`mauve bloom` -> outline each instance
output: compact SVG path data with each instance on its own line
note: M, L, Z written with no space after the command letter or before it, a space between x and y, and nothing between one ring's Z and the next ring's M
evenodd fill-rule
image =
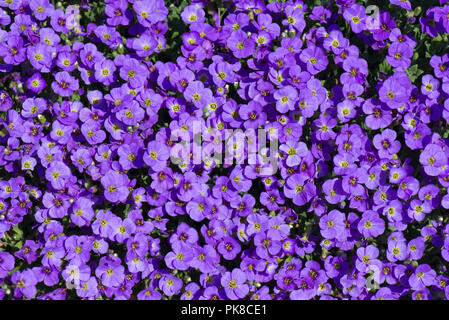
M297 91L294 87L290 86L286 86L276 91L273 96L276 101L276 109L281 113L285 113L291 110L295 110L295 105L297 101L298 95Z
M280 145L280 150L284 152L286 156L287 156L286 161L287 166L292 167L293 167L300 164L302 158L306 155L307 151L307 147L305 143L300 141L289 140L284 144Z
M431 143L427 145L421 153L419 157L419 162L423 165L425 173L431 176L438 176L442 171L442 167L448 165L448 157L441 147L439 145Z
M125 277L124 272L125 268L121 264L120 258L111 256L105 256L100 259L99 266L95 270L95 275L100 278L103 285L109 287L118 287L123 281Z
M54 10L53 5L50 4L49 0L35 0L37 1L32 1L29 3L30 7L33 12L35 18L41 21L43 21L47 19L47 17L51 15L53 11Z
M122 106L119 110L116 115L117 119L124 123L125 124L131 126L131 125L135 125L145 117L145 112L139 105L136 101L134 101L130 104L125 106Z
M49 46L39 43L33 47L29 47L27 50L27 55L28 59L34 68L41 72L46 73L50 72L52 61L52 51Z
M164 275L163 275L159 281L159 285L160 289L164 292L165 295L170 296L177 295L180 291L183 285L183 281L180 279L172 275L168 274Z
M366 25L367 29L373 33L373 38L377 41L383 41L389 38L392 29L396 28L396 24L395 20L390 17L390 13L386 10L383 10L378 13L369 17L367 17L366 21Z
M349 40L345 38L340 30L336 29L329 32L329 36L328 37L324 39L323 46L326 49L333 52L336 56L342 53L344 49L348 47L349 43ZM316 6L314 10L317 8Z
M390 262L394 262L404 260L407 256L407 252L406 241L401 239L397 240L388 240L387 258Z
M300 206L305 204L310 201L311 198L316 195L316 188L314 184L310 182L304 181L307 179L302 175L298 174L294 174L287 179L284 188L284 192L285 196L292 199L294 204Z
M186 270L190 267L190 263L194 256L194 252L192 248L181 243L181 242L177 242L172 244L173 251L168 252L165 256L164 260L167 265L170 269L182 270Z
M198 299L198 293L200 292L200 288L202 288L195 282L191 282L185 286L184 291L180 298L182 300L191 300Z
M344 240L345 236L343 230L345 227L345 215L337 210L332 210L326 215L321 216L319 224L320 228L321 235L327 239L331 240L334 239L339 239Z
M152 288L147 288L145 289L144 289L138 293L137 298L139 300L161 300L162 296L160 292Z
M216 251L211 245L206 245L203 247L196 247L194 250L195 255L189 265L193 268L198 268L201 272L206 273L213 272L217 266L220 260L220 256Z
M4 38L0 44L0 55L3 59L4 63L9 64L18 65L26 60L26 54L27 50L23 46L24 42L21 36L14 34L10 33Z
M328 60L323 50L318 47L312 45L307 48L301 52L300 57L301 61L307 65L307 70L313 75L314 75L327 68Z
M369 211L364 212L357 226L358 231L365 237L376 237L382 234L385 230L385 223L383 219L379 217L379 215L374 211L369 210Z
M72 95L73 93L79 89L79 83L77 79L71 76L68 72L64 71L56 73L55 77L55 81L51 85L54 92L64 97L68 97Z
M406 0L390 0L391 4L397 5L403 8L404 9L411 11L412 9L412 7L410 1Z
M13 254L17 257L24 260L29 264L33 263L37 258L38 250L40 247L40 245L34 241L30 240L26 240L21 249ZM2 255L0 252L0 259L2 259ZM0 277L3 277L1 273L0 272ZM2 267L0 265L0 271ZM10 259L9 264L11 261Z
M379 266L379 268L381 264L380 260L376 259L378 257L379 253L379 249L373 245L369 245L365 247L361 247L357 249L357 254L356 267L359 271L364 272L368 270L370 270L370 266L372 265Z
M108 86L112 83L115 82L116 78L114 72L116 71L116 67L112 60L105 59L100 62L95 63L94 67L95 71L95 76L96 80L107 86Z
M333 178L335 179L330 179L326 180L322 186L322 189L325 194L325 200L331 204L337 204L343 201L347 198L346 192L344 191L342 187L341 180L337 178Z
M232 260L240 253L241 249L241 247L238 241L231 237L227 236L226 237L222 239L219 243L217 247L218 252L222 255L224 259L228 260Z
M152 35L148 34L143 34L140 38L132 39L128 39L127 42L127 46L132 48L132 49L136 50L137 55L140 57L147 57L151 55L155 50L158 44L156 40Z
M399 42L394 42L389 48L389 54L386 59L390 65L398 71L404 71L410 66L411 62L411 58L413 55L413 50L407 43Z
M127 81L132 88L137 88L141 87L144 83L148 75L148 69L142 65L138 60L134 59L126 59L123 64L120 68L120 73L119 71L120 76L123 80Z
M422 258L425 248L425 240L421 237L420 237L410 240L407 247L408 251L408 257L413 260L418 260Z
M160 2L156 0L145 0L143 1L138 1L134 2L133 7L140 25L141 23L145 27L150 27L154 24L165 19L169 12L165 6L163 2Z
M375 147L379 150L378 153L380 157L389 159L392 155L397 153L401 149L401 144L399 141L395 140L397 136L396 132L390 129L384 129L381 134L377 134L373 139L373 143Z
M77 61L77 56L74 54L68 51L63 51L59 53L58 58L56 62L56 65L61 69L68 72L71 72L75 70L75 64Z
M314 284L314 280L308 276L302 276L296 280L297 290L292 290L290 293L290 297L289 295L290 300L309 300L313 298L316 294L317 290Z
M161 144L156 141L150 141L147 146L147 148L143 156L144 161L152 170L157 171L161 171L165 167L167 160L170 156L167 147Z
M231 272L227 272L223 275L221 279L221 283L224 288L227 295L229 299L233 300L237 300L242 299L247 295L249 291L249 287L246 283L246 278L245 274L242 270L235 268Z
M197 108L201 109L207 105L208 103L212 98L212 93L210 89L209 88L205 88L204 84L200 81L193 81L188 84L188 85L184 92L184 96L186 100L194 104Z
M37 163L35 158L28 156L24 156L22 159L21 164L22 162L22 167L21 165L22 170L34 170L35 167Z
M84 197L79 197L74 203L72 208L71 221L75 224L79 226L89 225L93 218L95 214L93 208L93 201L89 199Z
M432 56L429 63L433 67L435 76L438 78L446 78L449 74L449 55L447 54L446 54L441 57L436 55Z
M51 183L52 187L56 189L56 190L60 190L64 188L66 183L72 175L71 174L70 168L65 165L62 161L55 161L50 164L50 165L45 172L45 176L47 180Z
M113 202L125 202L128 197L129 192L127 184L127 179L121 174L115 171L109 170L101 179L101 183L104 188L104 195L107 200Z
M102 142L106 139L106 133L102 130L100 129L102 128L101 124L96 121L92 119L91 119L82 124L81 127L81 132L89 144L94 145L98 144Z
M433 285L435 283L436 273L428 264L420 264L416 269L414 273L410 276L409 280L408 280L410 285L413 290L421 290L425 289L425 287Z
M227 46L231 49L233 53L236 58L245 58L249 56L254 54L255 44L253 40L246 35L246 33L240 30L237 30L232 32L231 36L227 40Z
M282 239L279 233L272 229L263 232L259 232L255 235L254 240L254 244L256 247L256 253L259 257L264 259L268 259L272 256L276 256L280 251L282 249L282 245L281 241Z
M391 112L386 105L376 100L377 99L370 98L364 102L362 107L364 113L368 115L365 120L366 125L370 128L374 130L386 128L392 121L392 117Z
M127 10L128 6L128 1L124 0L118 0L107 4L105 8L105 13L108 17L106 20L107 24L112 26L123 25L128 25L132 17L132 12Z
M19 292L24 295L28 300L34 298L37 292L36 287L35 287L38 281L32 269L26 269L22 272L17 271L11 275L11 280L16 286L15 292Z
M187 23L187 24L202 23L205 21L205 13L201 6L199 4L195 3L190 5L186 6L181 14L181 19L182 17L183 22Z
M365 13L366 9L364 6L358 4L354 4L348 8L344 10L343 15L343 16L350 24L351 28L353 32L358 33L362 32L365 28L366 12Z
M251 101L246 105L242 105L240 108L240 115L243 120L246 120L243 126L247 129L256 129L260 126L264 125L266 123L267 117L266 113L262 111L262 105L255 101Z
M347 122L352 119L356 116L356 106L349 100L345 100L341 102L337 105L337 115L338 119L342 122Z
M440 93L438 89L439 89L440 84L438 79L436 79L431 75L424 75L422 78L421 92L429 98L432 99L436 99L439 97Z
M63 247L64 246L49 246L43 248L40 254L42 257L42 264L45 266L49 266L60 267L62 260L65 256L65 251Z
M0 278L5 278L12 269L13 271L15 264L15 260L13 256L9 253L4 251L0 251Z
M395 74L384 81L382 86L379 91L379 96L380 100L388 105L392 109L399 109L404 105L408 98L408 93L410 80L406 76L406 80L401 76L399 72L396 72Z

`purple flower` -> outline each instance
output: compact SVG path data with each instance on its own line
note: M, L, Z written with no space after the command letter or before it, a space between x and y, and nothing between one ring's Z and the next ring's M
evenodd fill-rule
M163 275L159 281L159 285L161 290L163 291L165 295L170 296L171 296L175 295L179 293L183 285L183 284L182 280L172 275Z
M190 267L190 263L194 257L194 253L192 249L185 245L180 242L174 242L172 246L173 251L169 252L165 257L165 261L168 267L172 269L181 270L186 270Z
M141 87L144 83L147 77L148 73L147 69L136 59L126 59L120 69L120 76L123 80L127 81L132 88L137 88Z
M26 54L27 50L23 46L24 42L21 36L11 33L1 42L0 47L0 54L3 58L4 62L7 64L19 65L21 63L26 60Z
M8 275L9 271L10 271L14 269L15 261L13 256L9 253L4 251L0 251L0 278L4 278Z
M394 262L404 260L407 256L407 250L406 243L404 240L401 239L397 240L388 240L387 258L390 262Z
M240 108L240 115L243 120L246 120L243 126L247 129L256 129L260 126L264 125L266 122L267 116L265 112L261 112L262 106L261 104L255 101L251 101L246 105L242 105Z
M198 4L193 4L186 6L181 14L181 17L184 22L188 24L201 23L205 21L205 15L204 11L200 5Z
M392 120L391 111L383 104L371 98L367 100L363 103L363 112L368 115L365 120L366 125L370 128L374 130L386 128L387 126L391 124Z
M30 47L27 51L27 55L28 59L35 69L41 72L47 73L50 72L52 61L52 51L49 46L39 43L34 47Z
M367 247L361 247L357 249L357 254L356 267L359 271L364 272L368 270L370 265L375 265L380 266L380 260L376 259L379 254L379 249L372 245L368 245Z
M373 143L377 150L378 149L379 156L383 158L391 158L391 156L395 154L399 151L401 147L401 143L395 140L397 135L396 132L390 129L384 129L381 134L374 135Z
M233 260L241 250L241 247L238 241L228 236L227 236L220 241L217 247L218 252L222 255L224 259L229 260Z
M310 46L302 51L300 55L301 61L305 63L309 72L314 75L327 68L328 62L327 58L324 53L323 50L315 46Z
M345 227L345 215L337 210L333 210L326 215L323 215L320 219L319 224L322 236L329 240L336 239L344 240L345 236L343 230Z
M296 89L291 86L286 86L276 91L273 96L276 100L276 108L279 112L284 113L295 109L295 106L298 96Z
M415 290L422 290L429 286L433 285L435 282L436 273L429 265L425 264L421 264L416 268L415 272L411 275L409 279L409 283L412 289Z
M413 55L413 50L407 43L399 42L394 42L388 49L389 54L386 59L390 65L398 71L404 71L410 66L411 62L411 58Z
M236 268L231 271L233 272L227 272L222 276L221 280L221 284L225 291L228 298L232 300L236 300L245 298L249 291L249 287L246 283L246 278L245 273L241 270Z
M116 71L116 67L112 61L107 59L105 59L100 62L96 62L94 66L95 72L95 76L96 80L107 86L108 86L112 83L115 82L116 78L114 72Z
M13 273L11 277L11 281L17 286L15 292L23 294L28 300L34 298L37 292L36 287L37 282L38 282L34 273L31 269L27 269L22 272L16 271L18 272Z
M285 144L281 145L280 150L284 152L287 156L286 161L287 166L292 167L293 167L300 164L302 158L306 155L307 151L307 147L305 143L301 142L297 142L293 140L288 140Z
M383 219L381 219L377 213L373 211L367 211L363 213L362 217L359 222L357 228L360 233L365 237L376 237L382 234L385 230L385 223Z
M227 40L227 46L231 49L233 53L236 58L246 58L254 53L255 45L254 41L246 35L243 31L239 30L235 30Z
M152 141L148 143L146 151L143 156L143 159L146 164L156 172L161 170L165 167L167 159L169 158L169 153L166 147L155 141Z
M425 173L431 176L438 176L442 172L442 168L448 164L448 158L440 146L435 144L428 144L425 148L421 153L419 157L419 162L423 165Z
M103 285L109 287L116 287L120 285L123 281L125 277L124 272L124 267L120 263L120 258L116 257L109 256L107 257L102 257L98 266L95 271L95 275L100 278Z
M431 75L425 75L422 77L422 81L421 92L429 98L432 99L436 99L441 94L438 90L440 85L439 81L436 79Z
M55 161L50 164L50 165L45 172L45 176L47 180L51 183L52 187L56 189L56 190L60 190L64 188L66 183L72 175L70 169L61 161Z
M104 195L107 200L113 202L125 202L129 195L129 191L127 185L127 179L121 174L115 171L110 170L101 179L101 183L104 188Z
M351 28L353 32L358 33L362 32L365 28L366 12L365 14L366 8L363 6L358 4L354 4L348 8L344 10L343 15L343 16L350 24Z
M79 84L78 80L71 76L68 72L64 71L60 72L58 72L55 76L55 80L52 84L51 86L55 93L56 93L64 97L68 97L72 95L73 93L79 89Z
M316 187L312 183L304 181L306 178L302 175L296 174L289 177L286 181L284 186L284 190L285 196L292 199L294 204L299 205L303 205L308 202L309 202L312 197L316 194Z
M389 77L383 84L379 91L379 96L380 100L388 105L392 109L397 109L403 106L408 98L408 89L410 81L408 77L400 75L402 73L396 72L394 76Z

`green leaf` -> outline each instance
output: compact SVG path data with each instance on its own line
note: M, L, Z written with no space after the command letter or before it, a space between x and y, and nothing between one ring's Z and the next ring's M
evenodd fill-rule
M410 79L412 83L424 72L423 70L419 69L417 64L413 65L406 70L406 72Z
M19 235L22 235L23 233L23 231L17 226L13 226L12 228L15 233Z
M23 245L23 241L22 240L18 242L17 242L14 247L20 250L21 249Z
M390 74L392 70L392 68L391 66L385 58L380 64L379 67L379 71L386 74Z

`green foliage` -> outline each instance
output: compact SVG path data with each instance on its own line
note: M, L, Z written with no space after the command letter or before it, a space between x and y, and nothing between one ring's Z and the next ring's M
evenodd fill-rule
M417 64L414 64L406 70L407 74L412 82L416 82L415 81L424 71L420 69L419 68Z

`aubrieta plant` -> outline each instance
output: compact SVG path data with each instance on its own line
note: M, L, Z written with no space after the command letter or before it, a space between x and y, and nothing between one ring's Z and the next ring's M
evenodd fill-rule
M265 300L332 299L449 299L449 126L449 0L337 0L333 1L191 0L118 0L96 1L0 0L0 299L97 299L188 300L241 299ZM251 142L263 140L253 153Z

